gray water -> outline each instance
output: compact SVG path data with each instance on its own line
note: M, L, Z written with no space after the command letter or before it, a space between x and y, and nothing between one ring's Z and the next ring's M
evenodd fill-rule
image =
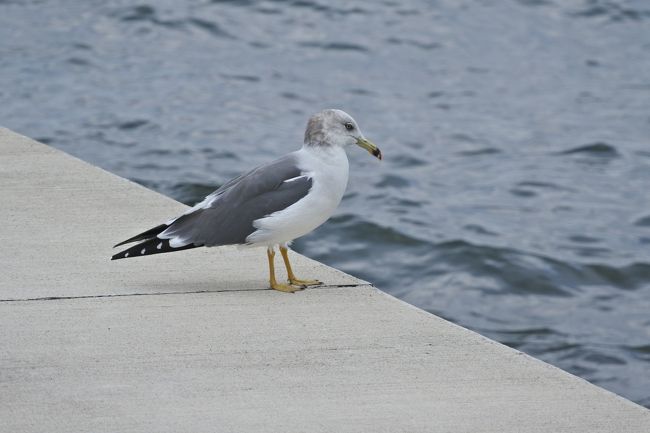
M186 203L193 203L238 173L299 147L307 116L323 108L339 107L354 115L367 136L380 145L386 159L380 163L359 149L351 151L351 183L338 213L320 229L295 243L297 251L368 280L399 298L535 356L649 407L650 401L650 3L644 0L536 0L328 1L322 0L262 1L36 1L0 0L0 123ZM112 226L117 241L130 234Z

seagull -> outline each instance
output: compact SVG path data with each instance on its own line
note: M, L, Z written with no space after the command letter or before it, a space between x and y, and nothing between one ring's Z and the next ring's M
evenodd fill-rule
M310 286L323 284L319 281L299 279L294 275L288 256L288 248L293 240L310 232L328 220L339 204L347 186L349 170L346 148L356 144L381 160L382 154L378 147L363 135L354 119L342 110L328 109L314 115L308 120L302 148L229 181L180 216L119 243L115 247L134 242L139 243L112 256L112 260L137 257L183 250L202 246L211 247L230 245L241 245L266 248L269 268L269 285L271 289L292 293ZM277 246L285 264L289 284L278 283L275 276L274 259Z

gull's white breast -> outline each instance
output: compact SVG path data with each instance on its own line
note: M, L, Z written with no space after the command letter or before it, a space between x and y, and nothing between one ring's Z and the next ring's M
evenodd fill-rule
M308 194L300 200L287 208L255 221L253 225L257 230L248 236L246 240L250 245L271 246L288 242L310 232L325 222L332 214L338 206L343 196L348 182L349 166L347 156L343 148L336 146L327 147L305 146L296 153L298 165L304 175L310 176L312 182L312 186Z

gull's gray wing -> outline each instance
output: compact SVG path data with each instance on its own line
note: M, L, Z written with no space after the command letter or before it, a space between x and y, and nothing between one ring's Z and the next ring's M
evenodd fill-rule
M307 195L312 186L312 180L298 168L296 155L292 153L270 163L261 166L244 175L230 181L213 193L187 213L173 221L157 238L169 239L172 246L179 247L189 244L211 246L238 244L246 244L246 238L256 230L253 226L254 221L290 206Z

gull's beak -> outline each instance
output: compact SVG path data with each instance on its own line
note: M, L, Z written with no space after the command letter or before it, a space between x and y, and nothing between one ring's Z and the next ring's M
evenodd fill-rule
M373 143L365 138L361 137L356 137L356 144L365 149L372 155L376 157L380 160L382 159L382 154L378 147Z

